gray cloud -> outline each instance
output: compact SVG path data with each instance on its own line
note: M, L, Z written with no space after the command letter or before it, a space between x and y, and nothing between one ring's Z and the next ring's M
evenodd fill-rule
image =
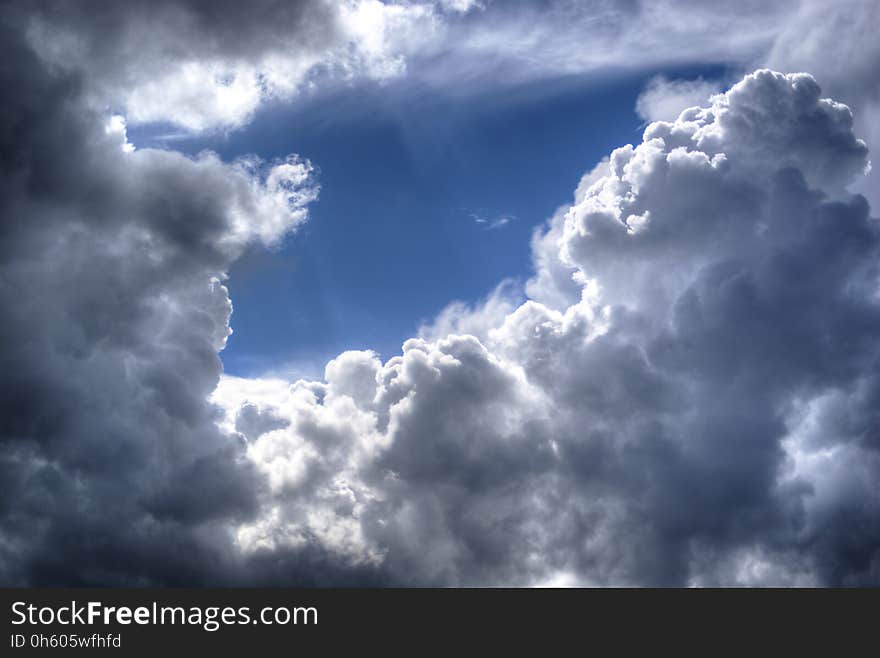
M405 53L433 35L446 15L459 12L443 3L383 3L373 0L338 3L327 0L258 0L251 2L192 0L171 0L120 2L43 0L11 10L20 14L18 22L35 51L49 64L83 77L87 99L100 108L109 104L133 123L169 122L192 132L233 129L246 124L265 101L292 98L318 81L364 78L380 81L400 75L405 69Z
M305 204L315 195L307 163L293 158L272 165L250 160L229 164L208 153L192 160L176 153L126 148L122 133L83 99L84 85L78 76L48 69L21 38L21 24L7 14L4 19L0 71L8 102L4 100L0 146L2 174L2 365L1 458L4 487L0 540L0 578L6 584L198 582L206 576L206 560L223 563L227 523L254 515L262 485L237 440L217 430L217 410L206 401L222 372L217 352L226 341L231 305L221 281L226 268L250 240L270 242L305 219Z

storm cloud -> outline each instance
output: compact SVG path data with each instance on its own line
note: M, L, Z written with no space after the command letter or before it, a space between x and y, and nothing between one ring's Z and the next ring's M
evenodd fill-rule
M641 143L619 147L583 178L573 198L533 240L536 273L523 302L502 286L479 307L453 306L386 362L370 351L345 352L328 363L321 381L235 378L223 375L219 354L230 332L226 271L251 243L274 244L305 221L319 190L310 162L295 154L273 162L132 148L120 116L175 122L193 130L240 125L266 97L298 86L316 66L335 66L373 78L399 69L394 51L362 35L354 48L348 23L324 3L283 4L240 16L240 7L167 2L146 16L137 5L110 4L95 16L69 3L5 7L2 25L0 156L2 199L0 366L0 582L7 585L350 585L859 585L880 583L880 284L878 222L864 197L847 191L868 169L868 146L857 137L851 108L826 97L812 75L759 70L671 121L647 125ZM186 62L213 67L205 99L178 99L155 114L150 85L186 81ZM235 84L228 71L254 77L258 99L225 116L211 94ZM403 10L435 20L445 8L407 4ZM286 73L271 81L264 72L283 49Z
M0 573L4 583L144 583L161 571L163 582L194 582L208 554L221 561L223 544L212 537L215 525L254 513L261 484L235 440L217 431L215 409L206 401L222 372L218 352L226 341L231 306L222 282L226 268L251 240L270 243L305 219L306 205L316 194L308 163L293 156L276 164L247 159L227 164L208 152L192 160L174 152L130 150L121 122L93 111L83 97L83 83L77 75L49 71L22 39L19 23L3 23L1 76L5 93L0 144L2 175L2 371L2 531Z

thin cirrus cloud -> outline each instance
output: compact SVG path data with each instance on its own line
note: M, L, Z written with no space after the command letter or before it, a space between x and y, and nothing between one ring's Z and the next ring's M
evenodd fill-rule
M191 132L220 131L243 126L268 101L288 101L322 81L364 78L380 81L401 75L405 70L405 52L414 48L416 40L434 39L443 17L469 11L472 2L383 3L376 0L333 2L327 0L259 1L249 3L176 0L116 3L85 2L71 3L47 0L30 7L19 23L24 25L29 43L53 66L84 75L91 92L87 97L101 108L108 103L124 113L129 122L143 124L167 122Z
M760 13L674 3L659 11L628 4L562 5L547 13L487 3L303 3L227 4L170 1L145 5L114 3L99 22L79 3L16 5L3 10L0 71L6 93L2 123L2 332L0 582L10 585L402 584L435 585L637 584L658 585L876 584L880 580L879 375L878 225L865 198L848 192L869 166L859 127L876 108L876 87L859 71L822 67L818 76L760 70L676 117L648 126L640 143L617 149L584 176L573 197L533 238L534 276L521 291L506 281L480 305L453 304L384 363L370 351L346 352L329 361L319 381L223 377L219 354L230 331L225 272L250 243L272 244L301 225L319 191L312 164L296 154L271 162L130 148L123 119L107 119L107 106L130 121L168 121L192 130L227 129L248 120L262 103L335 76L439 75L439 53L469 61L513 25L520 33L500 59L536 52L529 76L628 62L626 45L640 41L662 61L726 58L818 61L829 32L865 37L830 4L778 5L772 29ZM574 52L568 65L544 37L564 24L616 36ZM799 49L776 48L807 22L821 25ZM688 40L649 31L652 26L677 34L699 28L706 38ZM480 23L500 11L497 33ZM837 89L853 109L825 97ZM674 19L686 10L693 20L676 26ZM851 10L876 11L869 3L852 3ZM815 21L823 10L840 20Z
M469 212L468 216L472 219L474 223L485 230L493 230L501 228L507 225L516 218L511 215L504 215L504 214L492 217L485 214L474 212Z

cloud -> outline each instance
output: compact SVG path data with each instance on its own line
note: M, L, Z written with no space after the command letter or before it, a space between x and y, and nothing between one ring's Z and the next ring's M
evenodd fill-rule
M812 1L800 3L798 10L785 22L769 53L763 58L762 63L775 69L792 72L810 71L829 94L847 104L854 112L857 130L875 153L880 140L880 79L875 73L880 65L880 46L871 27L880 21L880 5L872 0L845 0L841 2ZM875 166L870 174L856 182L852 189L866 196L875 208L880 202L880 180Z
M82 77L90 98L99 108L109 103L133 123L168 122L193 132L233 129L245 125L266 101L292 98L321 79L346 79L361 77L381 81L399 75L405 70L404 52L416 38L432 34L445 11L431 3L384 4L375 0L356 0L340 3L318 0L279 1L263 0L248 3L184 0L114 3L42 1L17 9L31 45L46 62Z
M669 80L662 76L653 77L639 96L636 103L636 111L639 116L649 122L661 120L672 121L684 110L690 107L699 106L712 95L722 90L719 82L700 79L688 80Z
M309 163L295 156L273 163L250 158L227 163L208 152L191 159L174 152L130 148L122 120L92 110L80 77L47 67L22 39L20 25L3 22L1 78L6 91L0 145L2 176L2 304L5 309L0 357L3 369L0 462L4 492L0 513L0 580L7 584L131 584L215 581L205 560L225 563L229 521L250 519L260 509L259 494L264 485L238 439L217 428L218 411L207 400L222 373L218 352L226 342L231 305L223 283L226 269L251 241L272 244L305 220L308 204L318 194Z
M880 48L871 28L880 20L880 7L872 0L845 0L841 2L822 0L803 0L799 2L775 5L771 8L740 5L731 11L741 10L755 19L767 10L780 12L762 26L744 23L739 26L752 36L752 48L720 57L713 56L710 49L704 49L693 61L704 65L707 60L745 70L756 67L767 67L789 73L809 71L830 95L854 110L857 132L873 150L880 139L877 128L880 123L880 81L875 73L880 63ZM647 121L674 119L678 111L720 89L717 82L701 80L667 80L661 76L652 79L638 99L636 110ZM880 186L875 172L858 179L852 189L866 196L875 207L880 201ZM687 2L671 8L670 16L679 16L688 9ZM722 26L723 16L708 19L710 30ZM661 54L655 48L642 51L655 57ZM647 22L643 28L652 29L657 23ZM707 29L706 25L691 23L694 28ZM672 46L687 50L689 45L676 44Z
M515 280L509 279L503 281L486 297L474 304L457 301L452 302L442 309L432 321L421 325L418 332L418 337L431 342L452 334L467 334L475 336L485 342L490 330L501 324L506 316L516 309L523 300L522 285Z
M288 424L248 437L248 455L271 486L257 520L240 525L238 547L254 560L320 546L360 576L366 567L390 583L462 585L567 583L677 585L876 584L880 559L876 424L878 347L878 225L864 199L841 191L865 166L867 149L853 134L849 109L826 99L811 76L757 71L705 106L648 127L641 144L617 149L579 188L573 205L555 219L559 256L581 286L581 299L559 311L533 300L496 315L497 294L477 308L449 307L436 326L385 363L369 352L347 352L328 365L324 381L277 382L270 393L233 395L235 381L220 383L228 419L236 418L256 403Z
M468 215L476 224L487 230L492 230L504 227L505 226L515 219L515 217L511 215L500 215L494 218L487 217L480 213L474 212L469 212Z

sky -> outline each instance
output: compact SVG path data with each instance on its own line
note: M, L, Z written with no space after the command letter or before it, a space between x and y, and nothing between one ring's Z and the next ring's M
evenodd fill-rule
M403 342L453 300L476 303L505 279L526 280L532 273L529 245L530 234L567 201L581 176L617 145L638 138L646 121L636 113L636 100L653 73L645 72L590 80L566 79L533 82L498 93L454 97L433 88L412 89L404 79L377 86L351 83L292 104L276 104L259 112L247 126L235 132L167 140L168 126L128 130L128 139L136 145L169 145L193 155L208 148L227 160L248 152L270 161L292 151L304 152L320 169L321 196L310 208L310 223L275 249L254 248L231 267L229 285L234 304L233 332L222 354L225 372L239 376L278 374L291 378L320 376L327 361L346 349L371 349L388 358L398 352ZM726 72L722 67L680 68L674 72L689 79L722 80ZM375 258L390 251L396 256Z
M0 329L0 585L254 586L859 586L880 584L880 194L871 158L880 143L879 6L875 0L718 3L613 1L369 0L235 3L180 0L102 4L42 0L0 7L2 104L0 115L0 298L5 317Z

